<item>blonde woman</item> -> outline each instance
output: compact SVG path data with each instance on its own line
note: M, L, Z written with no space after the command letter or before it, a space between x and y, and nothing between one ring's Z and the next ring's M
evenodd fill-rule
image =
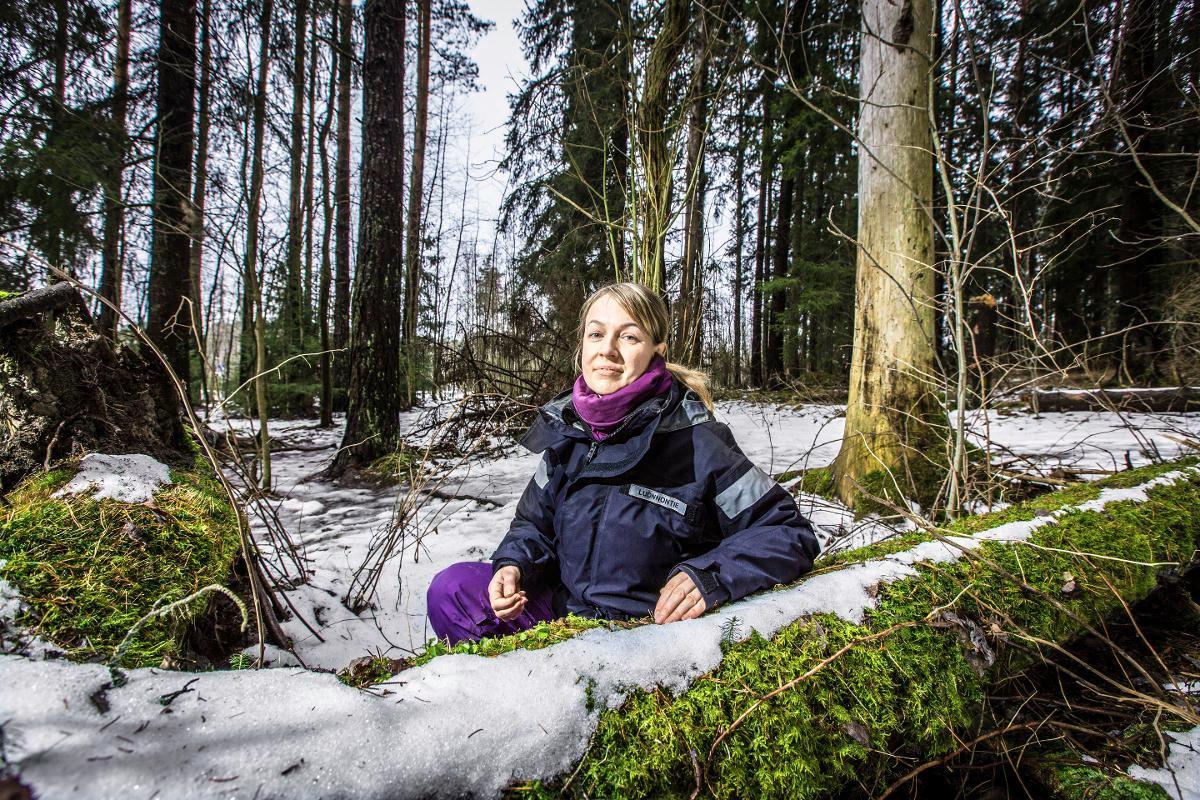
M517 632L568 613L606 619L651 618L659 624L694 618L715 607L776 584L792 581L811 568L818 549L815 536L788 493L742 454L726 425L714 420L711 397L700 373L666 362L669 313L661 297L642 285L621 282L599 289L586 300L580 314L579 375L572 389L544 406L522 443L542 458L520 501L510 530L488 563L464 562L450 566L435 577L428 591L428 616L436 635L452 643Z

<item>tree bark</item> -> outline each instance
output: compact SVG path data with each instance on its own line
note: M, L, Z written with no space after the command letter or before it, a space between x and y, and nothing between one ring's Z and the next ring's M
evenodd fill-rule
M333 377L329 313L332 275L331 264L331 246L333 226L333 205L331 201L331 185L327 144L334 114L334 105L339 79L338 61L339 23L339 11L336 6L331 16L331 59L330 76L325 113L319 135L319 146L322 180L322 189L321 193L323 228L318 296L318 320L320 340L320 426L324 428L333 427Z
M307 43L308 0L295 0L294 19L294 43L292 73L292 99L289 164L289 203L285 287L282 311L282 340L285 344L284 358L302 350L303 334L302 294L303 290L302 260L305 230L304 225L303 187L305 147L304 113ZM292 375L294 370L288 369L287 374Z
M190 380L190 332L184 300L190 295L191 202L190 197L192 173L195 74L196 58L195 36L196 28L195 0L163 0L160 7L159 44L157 59L158 87L156 106L155 163L152 185L152 239L148 297L147 335L166 356L171 367L186 385Z
M923 485L932 465L926 453L936 438L932 425L941 411L934 392L934 307L933 228L930 210L933 172L931 133L927 105L930 97L929 72L932 41L932 8L930 0L908 0L896 6L885 0L866 0L863 7L860 83L857 274L854 336L845 436L833 468L838 495L850 506L858 506L865 480L873 473L890 473L908 497L924 498L928 493Z
M744 93L739 91L739 104L733 185L735 194L734 223L734 273L733 296L734 309L733 328L732 383L734 387L742 387L742 353L743 345L742 314L744 287L745 197L743 191L743 185L745 177L745 156L746 144L745 119L747 112L744 99Z
M104 221L101 257L102 271L99 289L100 296L120 309L123 284L123 268L121 243L124 226L124 207L122 194L125 157L128 149L127 121L132 0L119 0L116 51L113 73L112 110L109 134L112 138L111 159L105 176L104 197ZM119 317L115 309L102 303L99 310L98 323L101 333L112 341L116 341Z
M195 332L194 338L204 350L207 346L206 328L201 306L202 300L201 284L204 260L205 232L205 216L210 129L211 55L210 21L212 0L204 0L201 15L200 39L201 45L200 68L198 92L197 143L195 173L189 271L191 280L192 320ZM201 359L200 376L202 394L207 398L209 386L209 370L206 357Z
M251 178L247 216L246 250L243 265L246 290L246 302L243 309L244 319L250 323L243 325L243 354L253 353L250 369L245 370L243 374L254 376L255 397L259 421L259 476L262 486L269 489L271 485L271 471L266 390L266 360L264 306L258 271L259 247L259 228L264 166L263 159L265 133L266 95L270 61L270 34L273 10L273 0L264 0L260 20L260 42L256 86L253 107L253 138L251 158Z
M415 399L415 388L418 378L418 323L419 319L422 241L422 210L428 117L431 37L431 0L418 0L419 35L417 74L417 88L414 127L414 146L409 195L405 253L406 263L404 316L403 323L403 347L405 362L405 408L411 408ZM403 141L403 116L399 121L400 141ZM403 60L400 65L401 77L404 73Z
M343 350L348 346L351 307L350 258L351 211L350 164L351 92L351 56L353 15L351 0L338 0L338 76L337 99L338 111L335 186L335 262L333 324L333 348ZM334 358L334 381L337 386L346 387L349 379L349 354L343 351Z
M648 57L642 92L636 115L636 138L640 154L642 184L637 193L638 262L636 279L656 291L661 291L665 282L664 245L670 221L673 157L669 144L668 96L671 83L687 38L689 6L686 0L666 0L662 25L655 39Z
M402 379L400 335L403 318L402 251L404 217L403 92L397 89L403 85L406 7L404 0L368 0L364 18L363 101L363 153L359 257L355 283L347 425L341 448L328 473L334 476L394 451L399 442L399 416L404 400L397 388Z
M676 336L677 356L684 364L695 365L699 362L702 343L703 271L703 225L707 177L705 169L705 138L708 121L708 65L711 45L708 32L709 7L703 1L698 8L692 34L693 68L688 116L686 156L686 195L684 217L684 246L680 294L677 306L677 329Z

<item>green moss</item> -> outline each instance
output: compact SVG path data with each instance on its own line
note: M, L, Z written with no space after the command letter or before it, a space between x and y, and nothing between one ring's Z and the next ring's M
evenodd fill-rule
M73 470L60 469L31 477L9 493L0 523L0 576L16 586L28 608L19 622L64 649L75 660L107 660L137 621L153 608L182 598L211 583L226 583L240 548L236 515L207 463L198 457L191 469L171 471L173 483L158 492L152 504L128 504L79 496L52 498L52 493L71 478ZM201 613L209 600L206 596L174 616L152 619L140 628L127 648L122 663L128 666L157 665L164 656L176 654L186 621Z
M816 467L804 471L797 489L807 494L814 495L833 500L837 499L832 469L828 467Z
M916 577L881 587L878 605L860 626L826 615L798 621L768 641L756 636L731 646L717 669L676 698L659 691L635 693L621 709L605 712L568 793L577 796L627 797L688 795L717 738L762 696L811 669L815 674L750 713L740 727L717 745L705 775L714 797L816 797L841 791L847 784L866 795L878 794L908 765L951 752L975 733L984 694L993 680L1030 660L1029 649L1004 647L1005 637L1066 641L1081 631L1080 619L1098 620L1155 588L1158 568L1130 562L1190 561L1200 541L1200 477L1188 481L1153 488L1146 503L1111 503L1104 512L1067 513L1054 525L1038 528L1029 541L1050 551L992 541L981 546L975 557L948 564L921 566ZM987 669L966 645L970 633L987 632L999 666ZM925 619L932 610L950 604L962 623L934 626ZM1020 587L1014 575L1046 595L1058 599L1069 613ZM1077 588L1064 594L1064 571L1074 575ZM1175 464L1127 480L1136 484ZM847 644L858 642L843 654L821 667ZM1034 513L1052 500L1019 513Z
M1056 800L1169 800L1170 795L1158 785L1135 780L1123 774L1110 774L1092 765L1082 763L1066 754L1061 760L1048 761L1038 767L1037 772Z
M423 459L423 452L419 449L411 448L401 444L395 451L377 459L364 468L364 474L382 483L393 484L408 480Z
M0 301L7 300L18 295L19 293L8 292L0 290Z
M563 618L539 623L530 629L506 636L485 638L479 641L464 641L452 646L441 640L430 640L419 654L411 658L393 659L380 655L373 656L370 667L361 662L356 670L353 665L338 676L346 684L362 687L386 681L401 671L422 665L440 656L454 654L493 657L517 650L537 650L567 640L587 630L599 627L634 627L637 623L612 622L569 615Z

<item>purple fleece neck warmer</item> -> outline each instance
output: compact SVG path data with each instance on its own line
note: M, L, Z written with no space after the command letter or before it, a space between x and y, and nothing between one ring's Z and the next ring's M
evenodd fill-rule
M594 439L599 442L612 434L632 411L646 401L669 391L673 381L664 359L656 354L645 371L631 383L608 395L598 395L588 387L582 374L577 378L573 388L572 400L575 411L590 428Z

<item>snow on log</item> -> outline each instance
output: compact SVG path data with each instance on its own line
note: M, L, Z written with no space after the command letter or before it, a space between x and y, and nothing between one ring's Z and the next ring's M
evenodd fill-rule
M1068 640L1107 615L1154 590L1158 578L1189 564L1200 540L1200 469L1190 462L1123 473L1099 485L1080 486L984 517L964 519L923 542L915 535L865 548L794 585L728 605L690 622L620 630L593 629L544 650L519 650L490 659L466 655L443 655L366 693L343 686L332 676L295 669L194 673L139 669L113 675L104 667L0 656L0 720L4 720L3 761L41 796L126 797L131 791L173 797L496 797L511 785L543 780L559 791L595 797L707 794L723 797L814 797L857 783L866 794L880 794L913 760L952 752L969 734L988 685L1029 660L1039 643Z

